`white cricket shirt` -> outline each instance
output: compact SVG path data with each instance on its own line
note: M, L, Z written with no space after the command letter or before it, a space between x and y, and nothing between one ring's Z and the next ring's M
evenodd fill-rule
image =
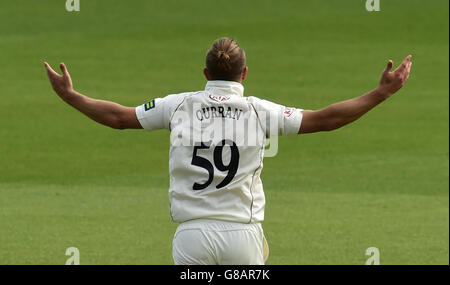
M262 222L264 218L265 198L260 174L263 167L264 146L268 137L272 136L298 134L302 118L302 109L291 108L254 97L243 97L244 87L240 83L232 81L208 81L205 90L171 95L154 99L136 108L136 116L145 130L166 129L171 130L169 163L170 179L170 187L169 192L171 217L176 223L196 219L213 219L245 223Z

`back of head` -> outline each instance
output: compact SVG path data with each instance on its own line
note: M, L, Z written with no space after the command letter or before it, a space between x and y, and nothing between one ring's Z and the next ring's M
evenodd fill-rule
M213 43L213 44L206 56L206 65L211 80L240 81L242 73L246 65L246 59L244 50L240 48L237 42L228 38L221 38Z

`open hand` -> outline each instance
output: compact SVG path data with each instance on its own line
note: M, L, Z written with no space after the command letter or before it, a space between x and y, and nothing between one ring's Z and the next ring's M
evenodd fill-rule
M378 89L383 95L390 96L396 92L405 84L409 77L412 64L411 59L412 55L408 55L403 61L401 65L395 70L391 72L393 65L393 61L389 60L386 68L383 73L379 83Z
M50 82L55 92L62 97L66 95L70 92L73 91L73 86L71 78L64 63L60 63L60 68L63 74L61 75L54 71L47 62L44 62Z

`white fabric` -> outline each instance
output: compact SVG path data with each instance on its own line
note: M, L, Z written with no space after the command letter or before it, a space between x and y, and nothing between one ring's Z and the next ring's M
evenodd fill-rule
M261 225L260 223L246 224L213 220L204 220L200 219L186 222L179 225L174 236L173 243L173 257L175 265L263 265L267 259L268 255L268 249Z
M245 223L257 223L264 220L265 199L260 175L263 165L264 147L267 136L297 134L301 125L302 109L290 108L254 97L243 97L244 89L240 83L228 81L208 81L204 91L176 94L167 96L136 107L136 115L145 130L171 129L169 166L170 174L170 186L169 193L172 219L176 222L183 222L196 219L209 219ZM195 184L207 186L199 190L194 190ZM233 162L238 161L235 174L233 176ZM221 142L226 139L226 145L221 148Z

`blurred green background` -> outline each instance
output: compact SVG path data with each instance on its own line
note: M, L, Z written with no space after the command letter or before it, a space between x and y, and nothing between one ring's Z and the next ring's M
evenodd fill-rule
M171 243L177 225L170 220L168 194L168 158L169 136L167 131L148 132L131 130L117 131L97 124L62 102L51 90L42 62L46 60L55 68L63 60L68 67L77 90L91 97L114 101L127 106L136 106L153 98L179 92L203 90L205 83L202 73L205 54L214 40L223 36L233 37L246 50L249 72L244 94L306 109L317 109L338 101L355 97L375 88L389 58L397 65L408 54L412 54L414 62L409 82L401 91L355 123L333 132L280 138L278 156L266 159L262 176L267 200L264 227L270 248L269 264L365 264L365 249L374 246L380 250L381 264L449 264L449 78L449 2L445 0L421 1L381 0L381 12L366 12L365 1L295 1L198 1L151 0L129 1L107 0L81 1L81 12L66 12L64 0L16 1L0 0L0 264L65 264L65 249L74 245L81 251L81 264L172 264Z

